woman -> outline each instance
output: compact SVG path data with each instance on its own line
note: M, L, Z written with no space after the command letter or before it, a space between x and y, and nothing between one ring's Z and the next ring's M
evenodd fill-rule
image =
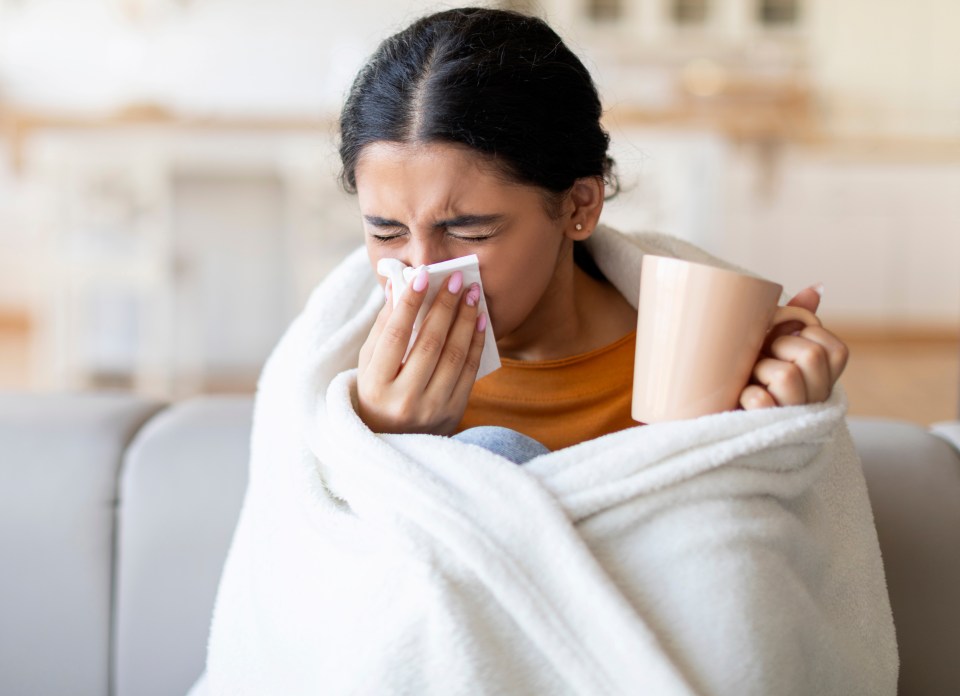
M476 290L462 287L462 276L453 273L428 315L407 362L401 362L427 286L413 282L396 309L387 301L361 353L358 386L360 416L375 432L451 434L475 425L507 425L556 449L635 425L629 415L636 312L624 296L603 277L580 244L596 231L609 184L617 191L598 96L587 70L547 25L537 19L499 11L474 9L443 12L421 20L383 43L355 81L341 116L343 184L358 195L371 265L388 256L415 267L469 254L478 255L491 317L477 316ZM817 325L770 341L739 401L745 410L825 401L844 367L848 350L834 334ZM473 387L486 321L491 320L505 367ZM792 301L815 311L820 297L811 287ZM589 393L575 389L583 381L591 385ZM597 400L598 379L603 385L603 399Z
M208 646L207 672L194 693L233 694L531 694L603 696L638 694L894 694L897 648L865 483L843 420L843 396L832 387L847 357L843 343L818 326L774 338L741 397L742 411L637 428L629 418L634 310L626 297L643 253L659 252L701 260L703 253L663 236L625 236L597 227L607 186L615 187L595 88L582 65L540 20L493 10L465 9L430 15L382 43L351 89L342 117L343 183L358 194L367 240L322 282L269 358L258 386L246 497L219 587ZM472 253L478 254L490 317L479 314L478 292L455 273L446 278L405 362L413 320L424 300L426 278L414 280L394 310L369 267L385 256L416 266ZM474 384L486 321L492 322L504 367ZM817 293L806 290L793 301L815 310ZM473 425L510 427L478 438Z

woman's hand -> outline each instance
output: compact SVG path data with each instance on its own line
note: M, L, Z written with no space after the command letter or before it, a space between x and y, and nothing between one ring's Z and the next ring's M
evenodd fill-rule
M360 352L358 383L359 416L374 432L452 434L462 419L479 366L485 337L486 315L478 316L480 289L475 283L464 292L461 273L457 271L445 280L421 326L407 359L403 362L416 317L424 300L428 283L427 272L422 269L420 275L404 291L395 309L386 286L386 302Z
M799 405L825 401L845 367L849 352L847 346L835 335L821 326L804 326L792 322L775 327L771 332L752 373L752 383L742 391L739 404L747 410L777 406ZM820 293L811 286L802 291L789 301L787 305L802 307L816 313L820 300Z

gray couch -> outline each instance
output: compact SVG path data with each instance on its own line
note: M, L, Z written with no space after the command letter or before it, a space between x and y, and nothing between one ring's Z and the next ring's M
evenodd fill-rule
M198 398L169 406L120 394L35 395L0 392L0 694L12 696L140 696L184 694L203 668L206 636L215 590L245 489L251 402L247 397ZM864 464L884 558L901 653L901 695L960 694L960 427L960 422L942 424L930 430L900 422L851 419L851 428Z

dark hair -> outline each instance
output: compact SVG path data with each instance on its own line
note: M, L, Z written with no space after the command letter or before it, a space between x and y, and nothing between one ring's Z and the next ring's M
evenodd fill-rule
M602 111L598 94L587 69L543 20L509 11L480 8L464 8L440 12L421 19L382 42L355 79L340 116L341 185L349 192L356 192L355 168L363 146L376 141L411 143L444 142L463 145L488 155L501 173L519 183L536 185L557 195L570 189L578 177L600 176L607 181L612 196L618 187L607 150L610 138L599 123Z

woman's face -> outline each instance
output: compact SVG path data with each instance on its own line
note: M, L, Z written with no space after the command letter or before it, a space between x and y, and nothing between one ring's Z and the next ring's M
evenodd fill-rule
M478 256L490 318L498 343L524 326L523 335L535 335L525 323L532 317L551 315L542 310L561 260L571 254L572 242L565 237L563 220L548 216L541 189L509 182L495 173L483 158L466 148L447 144L408 145L378 141L363 148L356 169L356 185L369 257L374 270L380 258L395 258L413 267L471 254Z

